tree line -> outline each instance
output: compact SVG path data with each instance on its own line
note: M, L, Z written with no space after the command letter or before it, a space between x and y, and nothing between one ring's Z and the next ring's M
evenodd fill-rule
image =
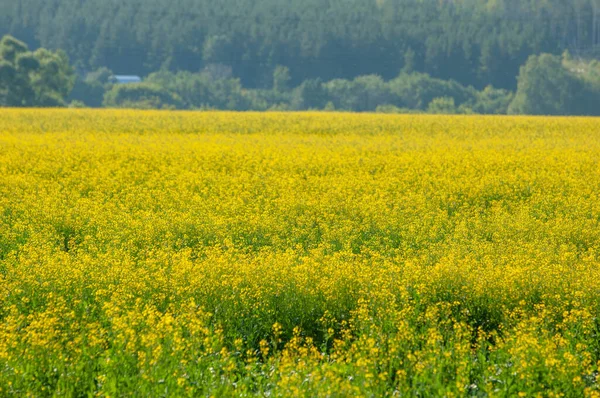
M164 70L150 74L141 84L115 84L110 81L111 72L106 67L89 74L86 78L77 82L71 96L79 105L150 109L211 109L234 110L330 110L364 112L405 113L574 115L600 115L600 62L577 59L566 52L559 56L550 54L532 55L520 69L516 91L495 88L490 85L479 91L472 86L464 86L456 81L439 79L424 73L401 71L394 79L386 80L377 75L365 75L350 79L333 79L328 81L309 79L294 87L287 67L279 66L274 71L269 89L245 89L239 78L224 77L210 70L194 73L185 71L173 72Z
M119 74L147 75L158 70L197 72L213 65L225 65L248 88L269 88L274 70L280 65L289 68L291 86L297 86L309 79L328 81L339 78L346 79L375 74L387 80L395 79L400 70L423 73L445 80L454 80L463 85L482 89L489 85L503 89L515 90L520 66L532 55L543 53L559 55L568 48L574 55L596 51L600 43L600 0L448 0L434 1L412 0L315 0L290 1L270 0L172 0L168 2L157 0L0 0L0 35L11 34L33 47L65 50L76 70L87 72L104 66Z
M260 78L260 84L237 75L235 62L225 63L225 54L238 54L230 48L223 50L222 41L230 42L225 36L211 36L202 46L202 60L198 70L189 70L180 66L168 55L158 69L145 74L143 83L118 85L114 83L113 72L107 65L115 65L106 59L106 65L91 69L96 66L93 56L89 60L67 55L73 48L47 49L40 47L31 52L27 43L7 34L0 42L0 106L70 106L184 109L271 110L297 110L318 109L347 111L400 113L417 112L443 113L522 114L600 115L600 63L576 51L574 55L564 49L561 55L551 53L531 54L524 52L525 60L518 68L513 83L499 81L494 78L479 80L483 69L472 76L473 81L452 77L454 73L463 73L457 65L448 64L444 79L435 70L429 71L415 47L408 48L397 62L395 74L373 73L355 75L349 70L356 66L342 57L332 56L331 62L339 62L350 69L328 78L328 73L299 80L294 75L295 66L276 64L271 68L267 56L261 70L270 73ZM588 42L593 46L600 37L600 29L596 29L595 3L590 1L574 1L572 9L587 17L577 19L577 33L560 33L559 22L554 28L554 35L567 42ZM501 0L484 2L472 0L471 5L486 4L489 12L517 5ZM468 1L437 2L438 11L447 7L455 11L467 5ZM45 22L51 24L61 14L58 6ZM376 2L378 9L397 3L380 0ZM361 30L347 33L360 42ZM273 13L273 19L293 18L285 14ZM26 38L35 29L21 31ZM23 15L27 14L23 8L12 7ZM239 46L244 42L240 39L229 44ZM134 51L147 59L153 55ZM580 21L588 18L591 28ZM549 18L548 21L561 21L565 18ZM116 10L122 6L121 2L113 4ZM88 3L84 0L77 3L82 7ZM148 15L149 21L161 19ZM372 68L379 65L371 59ZM487 28L500 28L502 23ZM189 2L190 7L201 3ZM522 20L513 16L513 22ZM593 11L586 14L582 10ZM495 81L499 83L483 85Z

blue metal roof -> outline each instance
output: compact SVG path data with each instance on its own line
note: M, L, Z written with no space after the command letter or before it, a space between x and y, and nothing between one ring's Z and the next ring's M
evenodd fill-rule
M139 76L133 75L114 75L113 78L114 79L116 83L120 84L131 83L138 83L142 81L142 80Z

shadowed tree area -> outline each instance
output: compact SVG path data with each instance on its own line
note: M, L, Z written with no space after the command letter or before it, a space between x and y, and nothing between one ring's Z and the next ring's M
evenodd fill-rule
M73 86L74 74L63 51L52 52L42 48L31 53L26 44L10 36L6 36L0 40L0 106L39 106L52 107L65 105L64 99L70 92Z
M153 0L97 1L87 0L0 0L0 35L10 33L33 46L64 50L77 68L91 70L106 66L117 73L146 75L162 68L196 72L210 65L228 65L245 87L269 88L274 70L280 65L289 68L290 84L296 86L310 78L329 80L339 78L350 79L361 75L376 74L391 80L404 68L483 89L487 85L516 90L515 76L530 55L545 52L559 55L566 49L582 52L592 51L600 43L600 2L596 0L565 1L561 0L463 0L441 1L401 0L310 0L283 2L276 0L175 0L168 2Z
M4 106L57 106L69 101L73 106L199 109L265 110L333 109L351 111L513 114L576 114L593 115L599 112L592 104L600 99L600 67L592 61L600 52L600 0L561 1L473 0L426 1L418 0L314 0L283 2L272 0L223 0L215 3L204 0L174 0L168 3L156 0L93 1L89 0L0 0L0 35L9 34L24 41L5 39L6 54L23 50L24 54L4 59L0 79L0 93ZM115 87L112 74L140 75L145 81L132 87ZM67 56L77 75L74 86L67 62ZM48 48L29 54L26 44L31 48Z

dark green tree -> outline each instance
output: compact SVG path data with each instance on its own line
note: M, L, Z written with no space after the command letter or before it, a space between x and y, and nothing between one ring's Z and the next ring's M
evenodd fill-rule
M292 100L292 108L297 110L316 109L323 109L329 100L328 94L323 85L322 81L319 79L310 79L306 80L294 90Z
M75 74L69 63L67 55L61 50L54 52L41 48L33 53L34 58L38 61L39 67L30 74L31 78L31 83L35 93L35 106L65 106L65 100L69 95L74 85L75 79Z
M584 82L563 66L561 58L550 54L543 54L538 56L531 56L521 69L518 79L518 89L515 96L508 109L509 114L558 115L593 114L594 110L589 108L589 101L594 94L587 91Z
M448 97L439 97L432 100L428 105L427 112L433 114L453 114L457 113L457 107L456 109L454 98Z
M17 107L24 106L33 106L35 103L35 92L31 83L31 76L40 66L38 61L23 42L19 41L11 36L4 36L0 42L0 105Z
M96 108L102 106L104 95L112 86L110 79L114 74L107 68L103 67L89 73L84 78L78 77L77 78L68 100L72 101L79 101L87 106Z
M11 36L4 36L0 42L0 105L20 107L27 106L64 106L66 98L72 89L74 81L74 72L70 66L65 53L60 51L54 52L41 48L32 53L25 44Z
M278 65L275 69L273 73L273 89L277 92L281 93L289 90L289 84L291 79L290 74L289 68L284 66Z
M426 110L429 104L436 98L452 98L456 106L459 106L470 101L474 100L476 91L472 88L466 87L454 81L447 81L431 77L427 74L417 73L407 74L402 72L398 77L389 82L391 93L396 99L395 105L411 109L415 109Z
M182 103L179 97L160 86L145 82L141 83L115 85L105 94L103 105L110 108L124 108L147 109L174 109L182 107Z
M565 1L561 0L462 0L444 1L402 0L369 1L361 0L310 0L282 2L278 0L174 0L167 2L156 0L99 1L95 0L0 0L0 35L9 33L22 38L33 48L64 49L78 70L92 70L105 66L120 74L146 75L164 67L174 71L186 70L194 73L210 64L229 65L245 87L271 89L273 71L278 64L291 69L290 86L298 86L306 79L320 78L324 81L336 79L352 80L360 75L378 75L387 80L393 79L402 67L406 73L417 72L481 89L491 84L495 87L514 90L519 67L525 63L530 55L544 53L560 54L567 48L591 50L600 46L598 0Z
M506 114L509 106L513 98L513 93L507 90L501 89L496 89L491 86L487 86L484 90L477 92L473 100L464 104L463 109L467 109L474 113L483 114Z

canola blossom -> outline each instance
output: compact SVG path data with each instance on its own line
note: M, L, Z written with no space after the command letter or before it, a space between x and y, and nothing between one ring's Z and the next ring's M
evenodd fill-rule
M600 325L600 119L566 118L327 114L61 110L0 110L0 396L324 396L510 396L599 397Z

